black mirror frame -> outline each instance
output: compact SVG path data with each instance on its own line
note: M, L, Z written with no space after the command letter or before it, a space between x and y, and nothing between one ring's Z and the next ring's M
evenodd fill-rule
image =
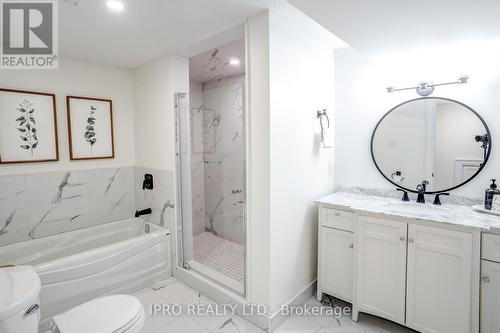
M415 101L422 100L430 99L441 100L456 103L464 107L476 115L482 123L485 128L489 138L489 144L487 153L484 161L476 173L467 180L460 184L447 189L439 190L440 191L425 192L425 194L434 194L451 191L463 186L471 181L480 174L486 165L490 157L492 146L492 139L490 130L483 118L473 109L467 105L463 103L456 100L451 99L442 97L422 97L409 100L399 104L389 110L378 122L373 131L371 138L371 153L372 159L377 169L383 177L396 187L414 193L418 193L417 189L409 189L397 184L387 177L382 171L376 161L374 154L374 139L376 132L379 127L381 123L388 115L401 106Z

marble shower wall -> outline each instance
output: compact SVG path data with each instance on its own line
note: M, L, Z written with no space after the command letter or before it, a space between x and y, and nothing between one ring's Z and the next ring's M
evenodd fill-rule
M205 231L205 187L204 180L205 176L204 153L204 143L205 139L204 132L204 117L203 98L202 85L198 84L192 83L190 88L191 92L189 96L191 132L190 130L191 142L191 184L193 235L196 235Z
M244 171L245 156L243 127L244 75L240 75L204 84L201 97L195 92L190 100L191 120L192 176L193 218L193 234L204 231L211 231L224 238L242 244L244 240ZM199 223L199 216L204 213L204 224Z
M136 209L152 208L153 212L150 216L143 216L146 220L169 227L173 227L174 215L173 205L174 199L173 172L130 167L113 168L45 173L0 177L0 246L47 236L106 223L133 218ZM155 188L151 191L141 189L145 173L151 173L155 178Z

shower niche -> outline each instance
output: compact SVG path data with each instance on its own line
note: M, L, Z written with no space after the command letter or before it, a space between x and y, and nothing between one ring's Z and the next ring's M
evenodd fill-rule
M179 265L186 269L194 271L234 291L244 295L245 277L245 127L245 48L244 38L229 43L189 58L190 84L190 93L176 93L178 186L181 203L181 211L178 231L180 232Z

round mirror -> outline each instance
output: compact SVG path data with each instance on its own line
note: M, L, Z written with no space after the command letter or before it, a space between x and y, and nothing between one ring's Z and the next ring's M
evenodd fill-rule
M396 106L383 116L377 125L372 135L371 150L373 160L377 168L385 178L398 187L411 192L417 192L417 186L422 183L426 193L436 193L449 191L464 185L480 173L487 162L491 151L491 134L486 124L476 111L464 104L454 100L437 97L425 97L407 101Z

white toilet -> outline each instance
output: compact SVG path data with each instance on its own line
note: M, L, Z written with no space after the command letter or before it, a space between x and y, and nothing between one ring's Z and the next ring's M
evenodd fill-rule
M140 333L143 327L145 318L144 310L141 303L135 297L127 295L114 295L95 299L78 306L52 318L53 333ZM0 268L0 333L39 333L40 314L39 295L41 287L40 279L34 270L28 266Z

